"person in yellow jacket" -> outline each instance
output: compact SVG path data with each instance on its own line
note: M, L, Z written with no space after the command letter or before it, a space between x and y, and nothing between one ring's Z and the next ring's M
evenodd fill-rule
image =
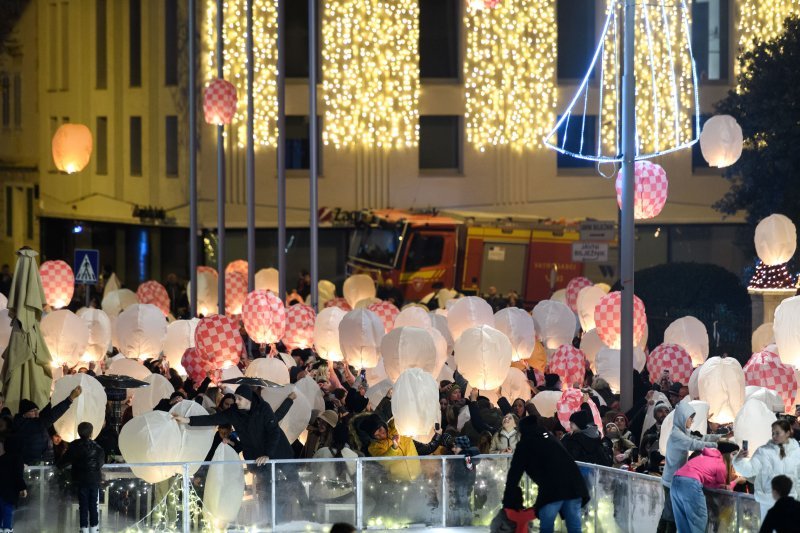
M373 457L417 457L421 455L429 455L438 448L442 430L438 430L429 444L416 443L412 438L405 436L400 436L395 427L394 420L390 420L387 425L378 415L371 415L362 422L361 427L364 432L372 438L368 448L368 454ZM420 460L394 460L381 463L387 469L390 481L399 482L413 481L419 477L421 473Z

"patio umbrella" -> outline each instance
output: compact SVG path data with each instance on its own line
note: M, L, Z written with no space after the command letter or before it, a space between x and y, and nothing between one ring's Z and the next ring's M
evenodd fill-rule
M45 297L36 261L37 251L24 247L17 252L17 260L8 301L9 316L12 320L12 329L8 346L3 354L4 363L0 373L7 404L12 412L16 412L21 399L28 399L41 406L45 405L49 402L52 380L51 355L42 337L40 326Z

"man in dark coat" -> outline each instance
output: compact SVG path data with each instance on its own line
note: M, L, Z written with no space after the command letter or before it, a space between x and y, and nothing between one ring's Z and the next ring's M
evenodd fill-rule
M778 475L773 478L771 482L773 496L776 501L774 505L767 513L761 526L759 533L787 533L797 531L798 524L797 519L800 514L800 503L790 496L792 488L792 480L788 477L784 475Z
M561 442L573 458L576 461L604 466L612 466L611 456L603 445L601 436L598 428L593 422L592 414L588 404L584 403L579 410L570 416L571 432L563 437Z
M71 474L73 483L78 493L80 526L82 533L97 533L99 529L98 499L102 477L101 470L105 462L105 450L92 439L93 427L90 422L82 422L77 426L79 439L72 442L67 451L57 465L60 469L71 464Z
M19 410L14 419L13 430L8 446L10 450L21 455L23 462L27 465L34 465L43 461L44 455L51 443L48 429L67 412L73 402L81 393L81 387L77 386L66 399L54 406L50 404L40 411L38 406L30 400L24 399L20 401Z
M536 416L528 416L520 422L521 439L515 450L508 473L503 503L504 507L511 509L514 505L514 488L518 486L524 472L538 485L538 493L534 508L540 520L540 532L547 533L553 531L555 518L559 513L563 514L568 533L579 533L581 529L581 509L590 499L588 489L576 463L555 436L540 426Z

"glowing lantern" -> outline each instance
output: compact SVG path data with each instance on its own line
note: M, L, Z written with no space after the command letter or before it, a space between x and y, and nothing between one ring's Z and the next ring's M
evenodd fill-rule
M245 479L243 470L238 453L229 445L221 443L217 448L214 454L206 476L202 499L204 508L215 520L215 524L220 525L236 521L244 498Z
M448 311L447 320L448 326L455 342L457 342L464 331L470 328L486 325L494 328L495 324L494 313L492 308L484 299L474 296L470 296L454 300L454 303Z
M399 434L412 437L424 437L431 433L435 424L441 422L441 415L438 384L430 374L419 368L410 368L401 373L395 382L391 402L395 425Z
M139 303L152 304L161 310L165 317L170 314L170 299L165 287L157 281L151 280L140 284L136 292Z
M288 349L305 349L312 346L313 342L316 314L312 308L304 304L295 304L286 308L286 320L285 331L283 341Z
M279 385L288 385L290 382L290 376L288 368L280 358L268 357L266 358L257 358L250 363L245 370L245 376L250 377L256 377L273 382Z
M216 431L213 426L191 426L187 424L178 424L181 435L181 445L179 455L176 461L181 462L200 462L204 461L212 445ZM207 415L207 411L200 405L193 401L184 400L177 403L169 411L170 415L176 415L186 417ZM193 475L199 469L200 465L189 465L189 475ZM219 447L226 446L222 443ZM205 482L208 483L208 477Z
M765 349L764 350L754 353L743 368L746 375L750 369L762 365L778 365L783 364L778 354L773 351L774 346Z
M343 294L349 305L353 308L363 299L374 299L376 296L376 289L374 281L370 276L363 274L358 274L348 277L345 281L343 287Z
M647 367L651 383L655 383L660 380L664 372L668 370L670 380L685 385L689 383L693 370L693 363L690 354L682 347L676 344L670 344L664 343L655 348L649 355L647 359Z
M694 399L699 399L700 397L698 380L699 380L700 369L702 368L702 364L701 366L695 368L691 376L688 384L689 392L690 396Z
M235 86L226 80L217 78L209 82L204 91L203 109L206 123L216 125L223 125L230 124L235 114L238 100Z
M82 390L80 397L73 401L66 413L56 420L53 424L57 432L64 441L71 442L78 439L77 427L82 422L89 422L93 425L92 439L96 438L102 429L105 420L107 396L104 387L93 377L83 373L79 373L63 377L55 381L51 402L56 405L66 399L78 385Z
M283 338L286 327L286 312L283 302L274 293L263 290L256 290L247 295L241 310L242 314L242 321L248 334L253 341L260 344L271 344L276 343Z
M59 365L66 364L73 366L80 361L86 350L90 335L89 329L84 321L69 310L59 310L48 314L41 320L41 332L55 363Z
M798 384L795 374L795 369L790 366L770 361L768 362L753 363L749 362L744 368L746 383L747 385L756 386L762 386L779 394L786 412L793 412L794 401L798 388Z
M54 309L60 309L67 306L70 302L73 296L75 280L72 269L66 262L59 260L47 261L42 263L39 270L46 301L47 304Z
M594 329L596 325L594 316L596 307L602 299L608 292L597 286L583 288L579 293L577 299L577 311L582 330L586 332Z
M150 370L145 367L139 360L135 359L122 358L113 361L106 370L106 374L111 375L119 375L128 376L142 381L151 374Z
M311 405L304 395L298 393L289 410L285 416L279 421L279 426L286 436L290 443L295 441L307 427L310 421L312 412ZM272 388L262 389L262 396L270 405L274 411L277 411L281 404L291 392L296 391L295 386L286 386L279 388Z
M255 277L255 290L263 290L270 291L276 295L280 295L279 282L279 271L274 268L265 268L267 269L262 269L256 272Z
M428 328L427 330L433 339L436 347L436 361L432 374L435 378L441 373L447 362L449 354L447 341L441 333L435 328Z
M384 325L384 332L387 333L393 329L395 321L400 312L396 306L390 302L386 301L378 301L368 306L368 309L374 313L380 318Z
M312 412L316 412L317 415L325 410L325 403L323 393L314 378L309 375L307 375L295 383L295 390L299 396L301 393L308 401L312 408Z
M620 370L621 366L620 355L620 350L608 348L602 348L598 353L596 357L595 364L598 376L602 377L606 381L613 392L620 393ZM646 356L642 350L638 348L634 348L633 353L633 368L638 371L642 370L646 363Z
M336 362L344 359L341 349L339 339L339 324L344 317L346 312L337 307L329 307L322 310L316 317L314 329L314 345L317 352L323 359Z
M548 300L553 301L567 305L566 288L556 290Z
M58 170L71 174L81 171L87 166L91 158L93 146L92 134L88 127L82 124L62 124L56 131L52 139L52 153L54 164Z
M498 311L495 315L495 323L496 329L507 336L512 345L512 361L516 362L521 360L528 359L533 351L535 343L535 327L533 318L526 312L522 309L515 307L510 307Z
M577 388L568 388L562 392L556 406L557 417L566 431L570 431L570 416L581 409L582 402L584 404L583 392ZM594 402L590 400L587 402L592 414L593 422L598 428L603 435L604 426L598 410Z
M102 310L111 318L115 318L123 311L132 305L139 304L138 296L129 289L119 289L111 292L104 296L101 306Z
M501 0L469 0L469 4L472 9L476 11L481 11L487 9L492 9L496 7L500 4Z
M197 274L197 314L201 316L210 316L218 312L218 276L214 270L207 267L198 267ZM191 300L191 283L187 284L187 295Z
M169 413L161 411L150 411L128 421L122 428L119 435L119 449L125 461L130 464L141 463L154 463L173 462L178 458L182 439L178 425ZM149 483L157 483L170 478L175 474L175 466L130 466L134 475Z
M780 214L773 214L760 221L755 230L754 241L758 256L765 265L774 266L783 264L789 261L796 251L797 239L796 227L788 217Z
M762 350L768 345L775 343L775 337L773 329L773 322L768 322L760 325L753 333L751 339L751 346L754 353Z
M186 375L196 384L201 383L214 369L214 362L204 357L198 352L196 348L188 348L181 357L180 364L184 370Z
M555 417L557 410L557 404L561 397L562 393L561 391L551 391L542 391L533 396L531 401L541 416L546 418Z
M455 358L458 370L473 386L481 390L497 389L502 384L506 377L511 363L513 349L509 340L503 333L487 325L483 325L470 328L463 332L455 344Z
M600 339L595 329L591 329L582 335L580 344L580 348L593 372L596 372L596 357L599 351L605 347L605 346Z
M500 388L500 394L512 403L517 399L521 399L527 402L531 398L532 394L529 382L525 373L518 368L510 367L506 377Z
M327 304L328 301L336 298L336 288L335 284L327 280L320 280L318 283L318 305L321 307L328 307Z
M703 126L699 141L702 155L711 167L723 168L733 165L741 157L744 139L742 129L734 117L728 115L717 115L707 120Z
M242 307L247 296L247 288L248 284L247 275L235 270L231 272L226 272L225 281L225 297L226 313L230 315L241 315L242 311Z
M98 361L102 360L108 350L111 340L111 323L107 314L103 310L88 308L83 308L77 312L77 316L83 320L89 330L89 335L88 344L81 360L86 361Z
M406 327L415 327L425 329L432 327L432 322L428 312L424 308L417 306L412 306L410 307L405 307L397 316L393 325L393 328Z
M585 356L582 351L570 345L561 345L552 356L549 363L549 371L560 376L562 383L569 387L577 385L579 389L582 385L584 380L586 367L586 361Z
M546 349L550 350L554 350L565 344L571 344L573 338L575 334L576 322L575 315L566 304L551 300L545 300L540 302L534 307L532 314L535 325L535 331Z
M745 376L741 365L733 358L710 357L701 367L698 377L698 383L700 399L709 403L711 415L710 421L721 424L731 423L744 403L745 383Z
M800 297L796 296L784 300L779 304L775 311L773 328L776 342L781 358L784 363L800 367Z
M409 326L396 328L384 336L381 342L381 350L385 371L388 377L392 382L396 381L402 372L410 368L420 368L432 375L436 369L437 357L436 343L428 330Z
M709 407L708 403L695 400L693 400L688 403L695 410L695 415L692 423L690 427L690 432L698 432L703 435L707 435ZM673 409L664 420L661 427L659 442L659 451L662 455L666 454L668 440L672 431L675 411Z
M359 301L354 307L354 309L367 309L374 304L381 302L383 301L376 297L377 298L366 298Z
M136 304L129 307L118 316L116 323L117 336L119 344L118 349L126 357L143 359L148 358L157 358L161 353L166 332L167 324L164 316L158 308L151 304Z
M181 375L186 375L186 371L181 364L181 360L186 350L195 347L195 332L200 320L194 318L189 320L176 320L168 325L163 350L170 367L176 369Z
M669 325L664 333L664 344L673 344L683 347L690 355L694 365L700 365L707 359L709 352L709 339L706 327L701 321L696 318L691 316L687 316L676 320Z
M150 386L133 389L133 397L131 403L133 416L138 416L150 411L163 399L168 399L175 389L169 381L162 375L152 373L143 380Z
M345 312L348 312L354 309L352 307L344 298L333 298L325 302L324 307L325 309L333 307L337 308Z
M745 404L749 399L754 398L760 400L774 413L783 413L785 408L784 401L778 393L765 387L749 385L745 387Z
M593 283L588 279L584 277L577 277L570 280L566 288L566 302L569 308L574 312L578 312L577 302L579 294L584 288L593 287Z
M198 353L203 359L213 362L213 369L221 369L238 364L243 347L243 340L239 331L238 321L226 316L215 315L211 317L202 319L197 326L195 333L195 345Z
M748 446L750 450L755 450L759 447L767 443L771 438L772 429L771 426L776 419L775 413L770 410L769 407L760 400L755 398L750 398L743 405L736 415L733 427L735 441L741 446L744 440L748 441Z
M342 353L346 361L357 369L372 368L376 366L381 355L380 351L381 341L385 334L383 322L376 314L366 309L357 309L346 314L339 323L339 340Z
M621 341L621 292L615 291L603 297L595 308L595 322L597 333L605 345L613 349L619 349ZM634 324L633 339L634 345L638 345L645 332L647 320L644 303L634 295Z
M666 171L659 165L645 160L635 162L634 218L638 220L651 219L659 215L667 201L668 193L668 181ZM622 185L624 178L624 173L619 171L616 181L617 203L622 209Z
M444 338L447 345L447 353L449 357L452 354L454 345L454 341L449 329L446 316L435 312L430 313L432 328L437 330L442 336Z

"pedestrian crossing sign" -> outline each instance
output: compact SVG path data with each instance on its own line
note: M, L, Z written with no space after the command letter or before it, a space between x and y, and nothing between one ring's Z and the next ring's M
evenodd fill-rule
M75 283L91 285L97 284L99 272L99 250L93 249L76 249L74 259Z

